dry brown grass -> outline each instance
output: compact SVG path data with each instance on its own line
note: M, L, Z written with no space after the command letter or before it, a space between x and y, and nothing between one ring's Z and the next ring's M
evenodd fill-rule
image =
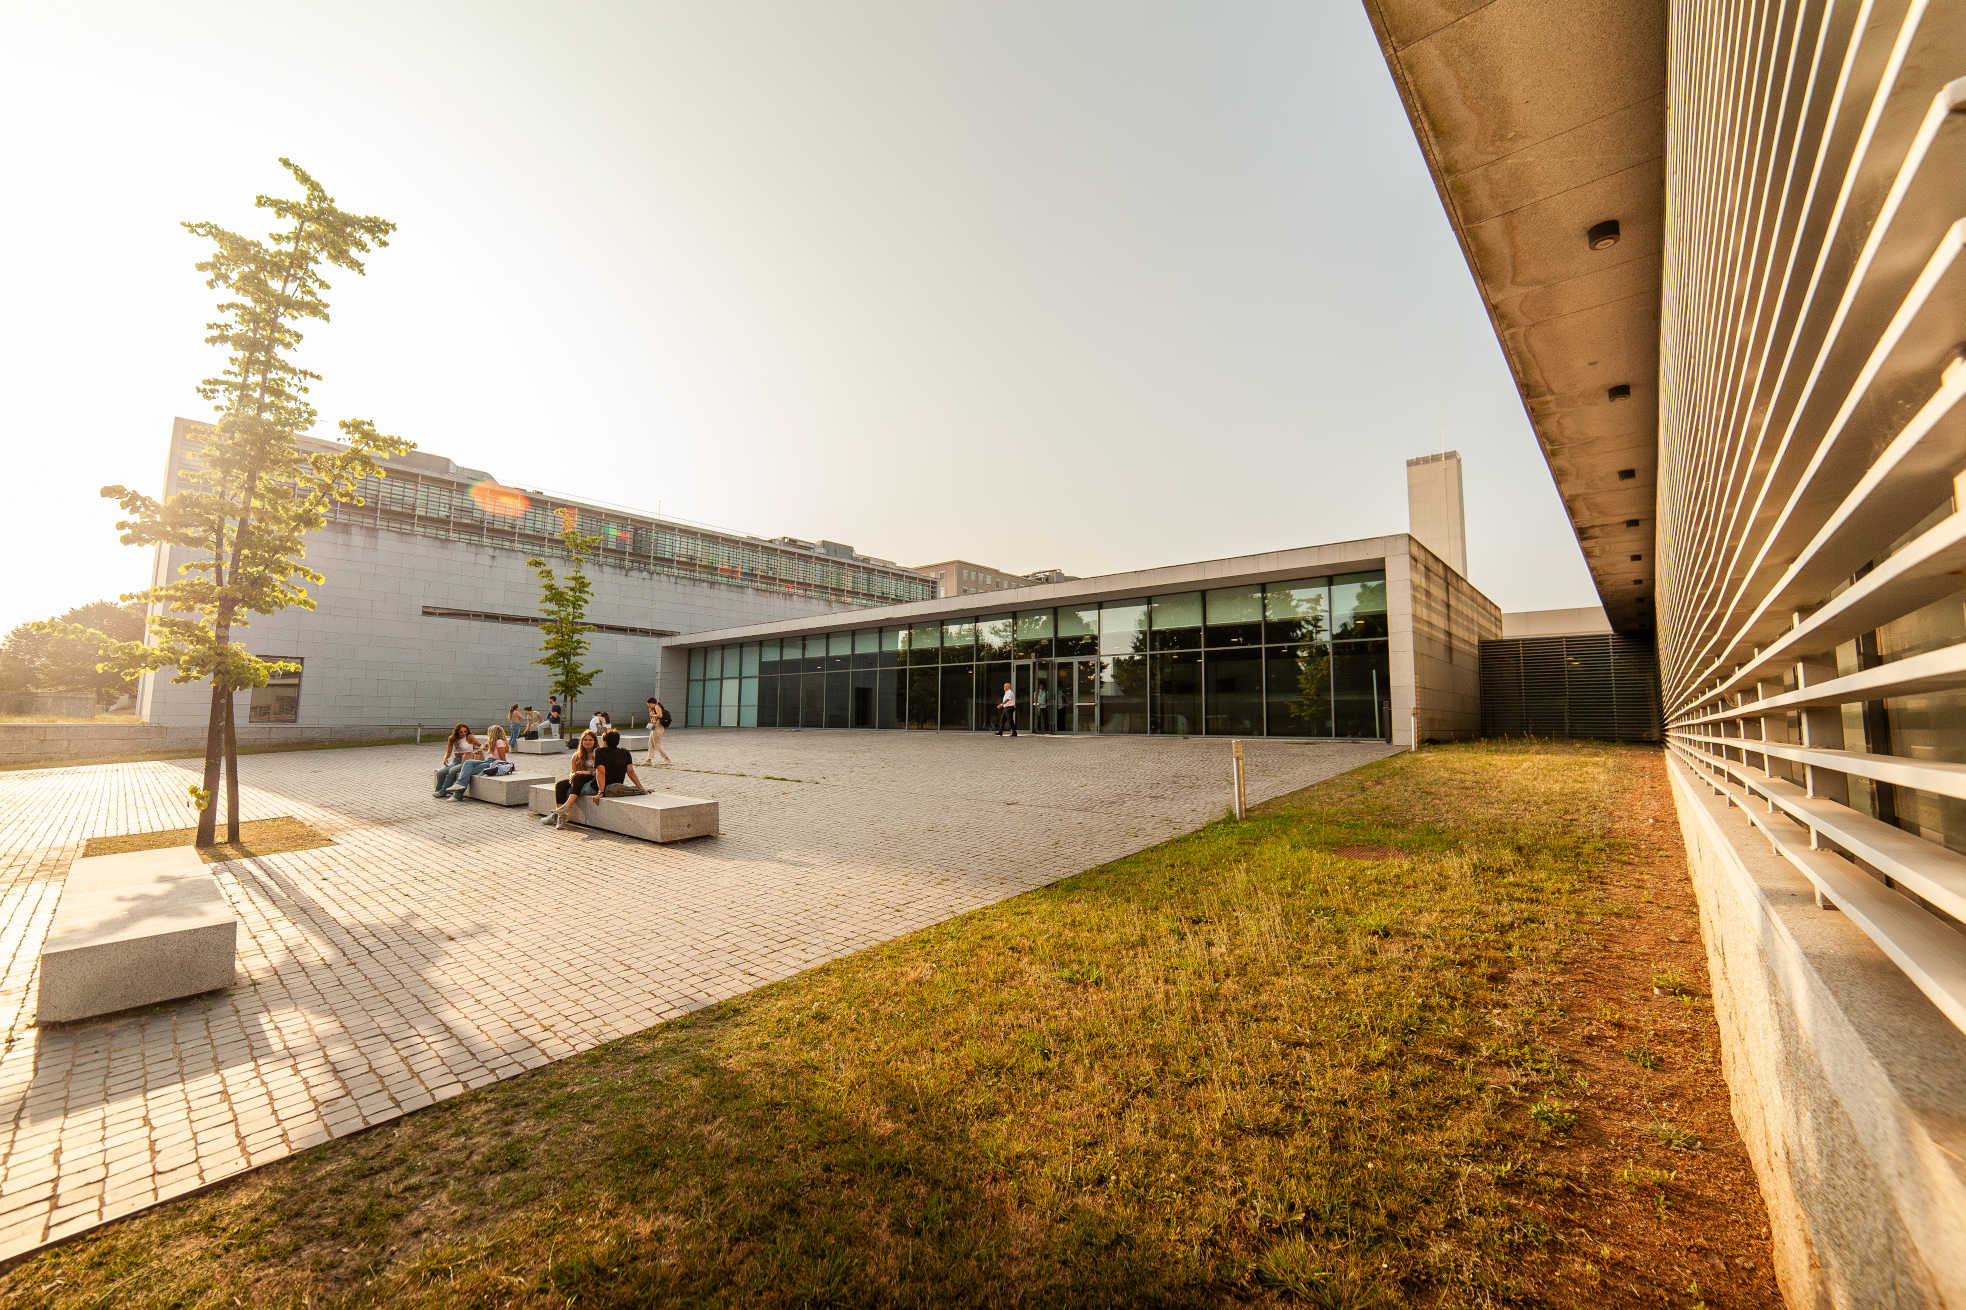
M303 821L290 817L241 821L239 843L222 842L198 852L207 864L335 845L333 841ZM96 856L192 845L196 834L196 827L90 838L85 843L82 856ZM218 831L222 837L226 830L222 823Z

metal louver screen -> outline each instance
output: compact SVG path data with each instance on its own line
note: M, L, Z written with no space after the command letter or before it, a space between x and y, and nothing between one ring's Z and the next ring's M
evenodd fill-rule
M1631 638L1610 634L1486 640L1480 646L1483 733L1490 736L1527 735L1633 741L1660 740L1656 664L1651 646Z
M1966 2L1918 0L1769 9L1782 23L1744 22L1742 7L1712 0L1673 7L1660 377L1659 637L1668 738L1677 765L1729 800L1815 889L1819 903L1844 911L1955 1026L1966 1026L1966 642L1960 592L1966 580L1966 360Z

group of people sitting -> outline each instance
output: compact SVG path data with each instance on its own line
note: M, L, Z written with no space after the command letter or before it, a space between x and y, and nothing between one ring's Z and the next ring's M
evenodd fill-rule
M465 799L473 778L480 775L499 776L513 772L516 766L509 760L510 738L506 725L494 724L487 729L485 739L481 740L465 722L454 726L448 739L435 791L435 798Z
M541 818L542 823L563 829L574 815L574 807L582 796L591 796L597 806L604 797L636 796L647 794L637 774L632 753L620 746L620 733L610 727L597 735L591 728L582 733L570 760L569 775L555 784L556 809Z

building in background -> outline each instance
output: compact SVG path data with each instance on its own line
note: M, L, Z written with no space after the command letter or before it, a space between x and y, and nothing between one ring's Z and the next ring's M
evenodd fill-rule
M539 655L538 583L525 560L564 556L559 535L569 524L601 541L586 570L593 579L591 664L604 671L583 702L626 719L655 688L662 640L676 632L934 597L935 579L833 542L763 539L502 484L489 474L419 450L387 463L387 476L362 485L363 504L338 505L307 544L307 560L327 581L310 589L317 606L253 618L237 637L251 652L300 665L265 688L240 695L236 719L242 725L391 730L459 719L481 725L501 717L510 703L546 705L546 671L531 663ZM143 678L137 707L145 722L164 725L201 724L208 717L209 695L202 685L176 685L161 673ZM179 418L172 433L164 494L175 492L202 425ZM177 569L177 551L164 546L153 564L160 579Z
M1919 0L1747 6L1716 0L1579 5L1510 0L1444 10L1435 0L1365 0L1370 16L1616 634L1657 647L1669 776L1699 902L1734 1113L1770 1209L1778 1277L1796 1306L1966 1305L1966 543L1966 4ZM1520 673L1519 685L1548 700L1554 675Z
M1458 450L1407 460L1409 531L1459 574L1466 575L1468 570L1462 463Z
M1404 534L1080 579L1060 579L900 605L684 634L665 644L662 687L665 703L682 703L689 727L990 730L1005 683L1014 687L1020 732L1380 739L1398 744L1472 736L1481 730L1479 645L1501 634L1497 606L1425 545Z
M1072 580L1072 576L1055 569L1040 570L1027 574L1014 574L965 560L951 560L916 567L915 571L937 578L940 596L950 597L1023 587L1031 584Z

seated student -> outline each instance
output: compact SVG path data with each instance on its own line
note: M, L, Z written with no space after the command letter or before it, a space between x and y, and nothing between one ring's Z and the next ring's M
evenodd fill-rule
M592 732L584 732L569 763L569 776L555 784L556 809L542 818L541 822L559 828L565 827L571 815L573 806L581 794L595 794L598 800L600 785L597 781L596 755L599 749L598 740Z
M482 744L465 722L455 724L448 739L435 793L436 798L443 798L456 783L468 763L485 760L485 752Z
M542 717L531 705L523 706L523 730L520 735L523 739L534 740L538 739Z
M452 799L462 800L467 798L472 779L482 773L494 776L511 770L512 766L507 761L509 750L506 731L503 725L495 724L488 727L485 747L473 758L466 758L456 776L454 787L449 793Z
M602 737L603 746L596 753L597 768L602 780L601 796L626 796L646 794L646 789L642 787L635 769L632 753L620 746L620 732L610 729Z

